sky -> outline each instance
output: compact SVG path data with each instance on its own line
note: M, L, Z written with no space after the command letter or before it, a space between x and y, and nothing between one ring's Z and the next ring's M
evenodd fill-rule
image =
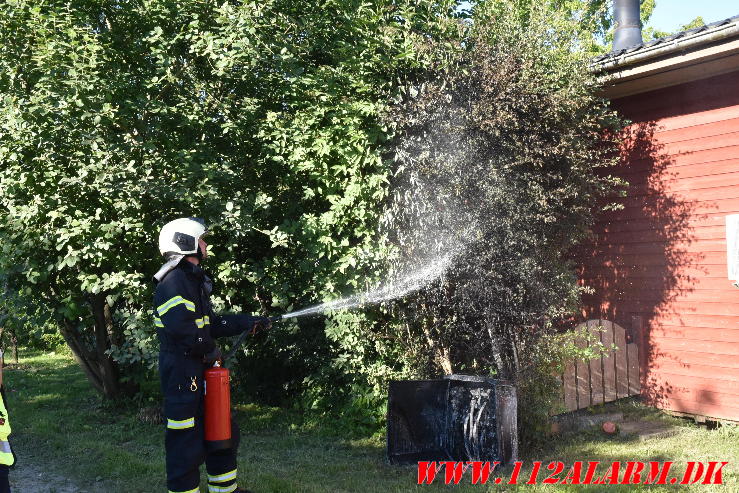
M656 0L656 6L648 25L660 31L669 32L676 32L680 26L687 24L698 16L702 17L706 23L709 23L739 15L739 1L735 0ZM463 2L463 6L468 6L469 2Z
M739 15L739 0L705 0L701 1L689 0L656 0L655 9L647 25L658 30L668 32L676 32L679 27L688 23L700 15L706 23L710 23Z

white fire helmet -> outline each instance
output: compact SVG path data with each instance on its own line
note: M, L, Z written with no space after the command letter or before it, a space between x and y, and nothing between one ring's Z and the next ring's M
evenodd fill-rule
M197 254L199 239L207 233L207 227L203 219L197 218L189 217L176 219L164 225L159 236L159 249L161 254L166 257L173 255L182 255Z

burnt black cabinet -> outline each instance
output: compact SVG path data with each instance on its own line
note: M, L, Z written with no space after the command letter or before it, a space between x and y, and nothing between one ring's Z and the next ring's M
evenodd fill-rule
M483 377L460 375L451 375L439 380L391 381L389 391L387 428L387 453L390 464L411 464L421 461L466 461L470 460L497 461L507 464L517 459L517 402L515 386L507 382Z

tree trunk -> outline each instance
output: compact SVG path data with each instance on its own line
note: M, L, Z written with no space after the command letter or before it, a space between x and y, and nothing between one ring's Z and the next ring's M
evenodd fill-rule
M109 307L104 293L91 295L91 305L94 321L95 349L96 355L98 359L98 366L101 383L103 387L103 393L106 398L114 398L118 396L120 391L118 369L116 364L110 356L106 353L110 348L109 335L112 331L111 327L112 323Z
M113 344L121 344L123 336L120 332L115 330L113 324L112 311L107 302L105 293L90 295L89 301L94 323L91 329L92 344L75 328L71 320L65 320L60 329L76 360L95 389L107 399L114 399L119 397L123 394L130 394L137 390L136 384L123 385L120 381L120 374L118 366L111 356L107 353Z
M17 365L18 363L18 346L17 335L15 329L11 329L10 333L11 337L12 354L13 362L13 363Z
M512 360L511 364L512 368L512 374L516 377L520 374L521 368L518 350L516 333L512 326L509 323L508 327L508 331L511 349L511 354Z
M424 324L423 329L429 348L432 350L436 363L445 375L449 375L453 374L453 365L451 359L451 352L449 348L437 343L432 335L430 330L426 324Z
M437 351L437 360L443 371L445 375L450 375L454 373L450 353L451 353L449 348L439 347Z
M70 321L65 319L63 325L60 326L60 331L66 342L70 348L75 359L82 369L93 386L99 393L104 394L104 389L97 365L95 361L95 355L87 349L76 330L72 325Z

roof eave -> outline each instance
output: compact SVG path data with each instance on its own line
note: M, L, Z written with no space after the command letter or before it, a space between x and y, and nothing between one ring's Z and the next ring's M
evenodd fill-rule
M612 99L633 95L739 70L739 16L717 23L688 31L619 52L600 57L591 64L591 70L600 76L603 96Z
M682 37L677 37L666 43L660 43L652 45L643 45L624 50L620 53L597 61L591 65L592 70L597 72L608 71L613 69L641 63L660 57L681 52L697 47L719 41L739 35L739 18L732 18L733 22L705 31Z

